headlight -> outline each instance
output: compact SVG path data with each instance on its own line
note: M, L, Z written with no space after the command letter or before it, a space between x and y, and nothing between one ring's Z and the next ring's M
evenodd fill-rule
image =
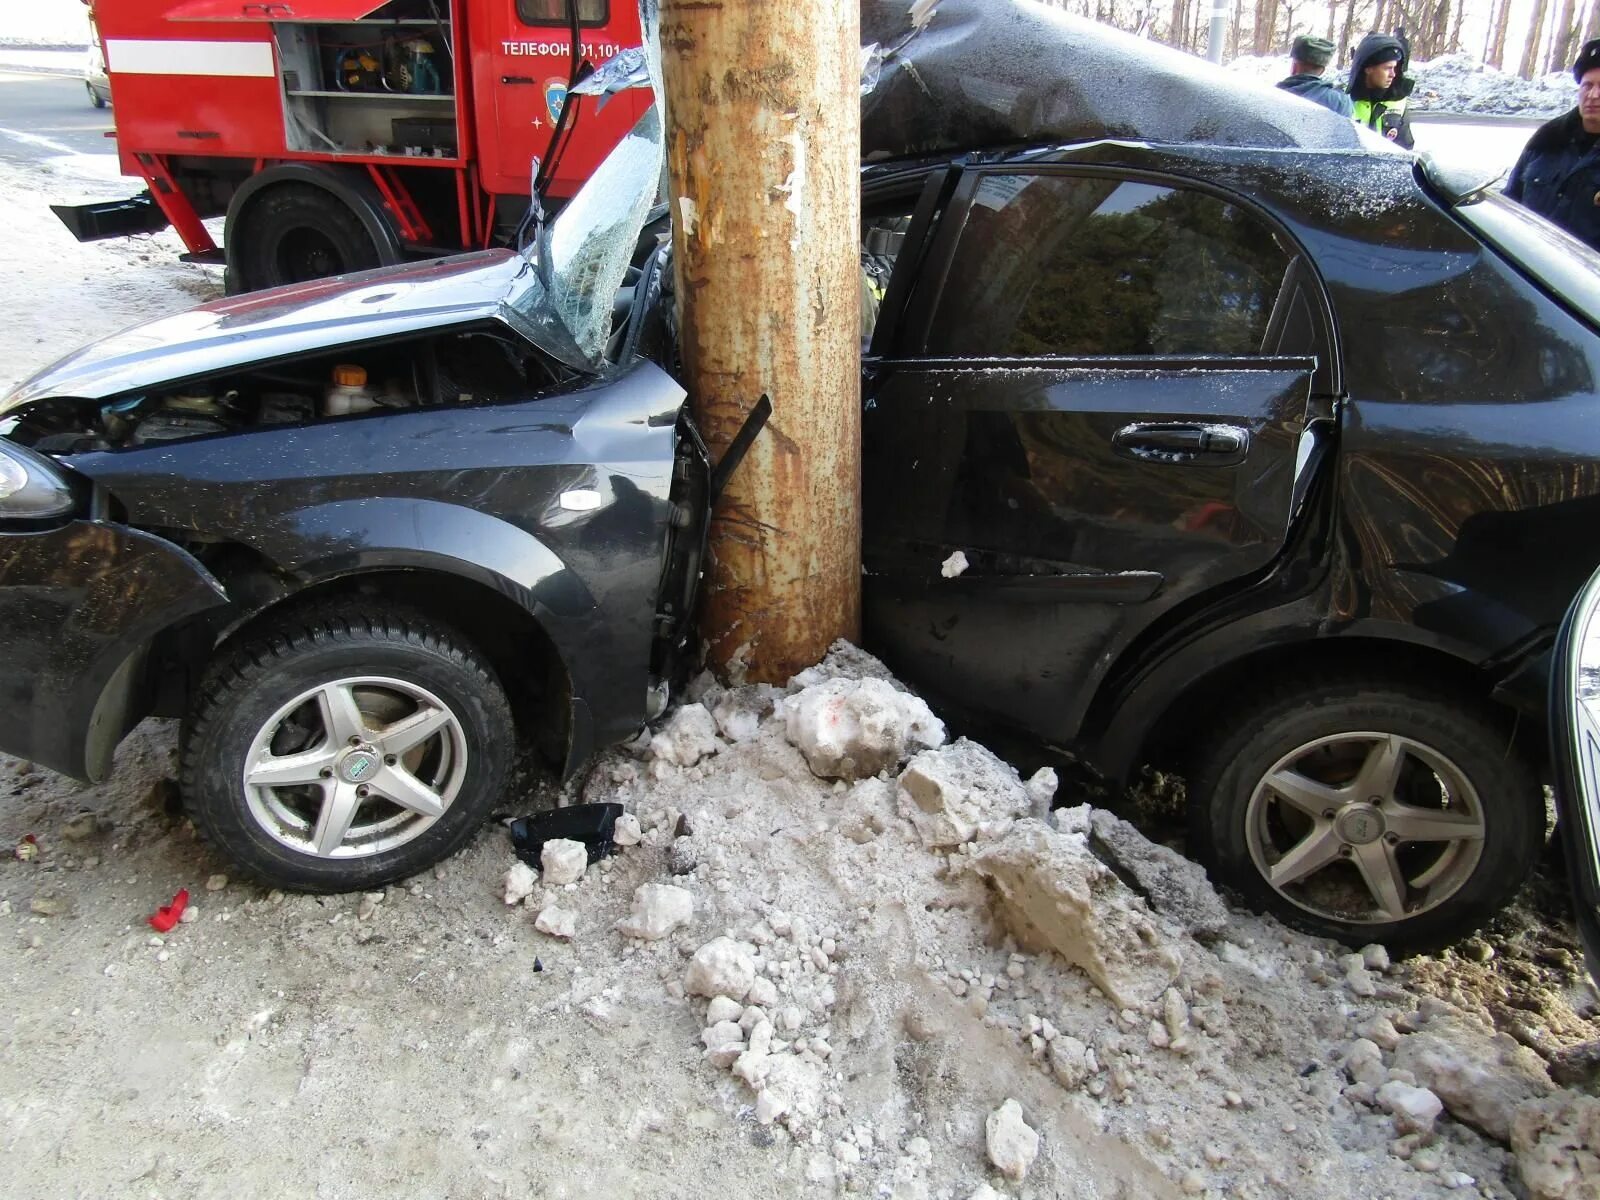
M51 460L21 445L0 440L0 519L45 519L67 516L74 510L76 502L65 479Z

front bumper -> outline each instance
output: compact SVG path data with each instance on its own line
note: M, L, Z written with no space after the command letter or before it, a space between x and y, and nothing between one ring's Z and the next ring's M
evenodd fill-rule
M80 520L43 532L0 533L0 722L0 750L89 782L104 778L117 742L147 711L143 667L153 640L164 630L228 600L220 585L191 555L160 538L118 525Z

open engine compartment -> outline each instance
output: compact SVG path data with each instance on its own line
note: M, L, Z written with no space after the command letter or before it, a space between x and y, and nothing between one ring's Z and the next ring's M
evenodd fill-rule
M575 374L503 328L487 325L421 337L341 347L336 351L261 364L94 401L60 397L38 401L19 413L11 437L44 453L67 456L95 451L112 451L236 432L258 426L303 425L390 410L508 402L534 396L572 379Z

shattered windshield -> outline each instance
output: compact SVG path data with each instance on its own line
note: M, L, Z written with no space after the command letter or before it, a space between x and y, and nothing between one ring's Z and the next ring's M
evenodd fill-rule
M507 319L531 340L577 370L599 370L611 329L613 306L647 216L659 190L664 165L662 127L657 106L651 106L540 237L536 237L526 251L527 264L513 281L506 296Z

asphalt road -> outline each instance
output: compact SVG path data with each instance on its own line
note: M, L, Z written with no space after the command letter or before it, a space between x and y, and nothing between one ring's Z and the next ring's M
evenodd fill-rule
M101 135L112 128L112 108L96 109L91 106L82 78L63 75L37 74L0 68L0 159L16 162L38 161L72 153L101 154L113 151L113 142Z

